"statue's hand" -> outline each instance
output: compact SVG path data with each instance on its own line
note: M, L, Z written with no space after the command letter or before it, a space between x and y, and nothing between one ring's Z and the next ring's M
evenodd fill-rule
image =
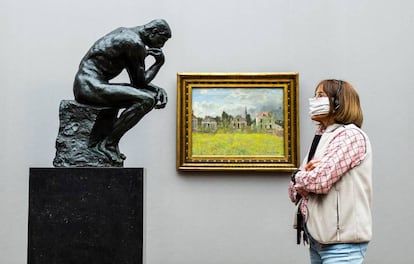
M147 54L153 56L156 62L159 63L164 63L165 59L164 55L161 49L157 48L150 48L147 50Z
M160 109L165 108L166 105L168 101L168 99L166 91L162 88L158 88L158 92L156 98L157 102L154 108L156 109Z

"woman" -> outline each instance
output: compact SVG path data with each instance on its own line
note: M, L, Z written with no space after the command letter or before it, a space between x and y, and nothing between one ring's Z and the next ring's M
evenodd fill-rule
M299 170L294 172L289 187L289 197L297 205L298 213L298 243L300 243L300 233L303 229L304 239L309 242L311 263L362 263L372 234L371 204L372 194L372 184L371 180L372 168L372 156L370 143L368 137L361 129L363 118L358 94L352 85L346 81L336 80L323 80L317 86L314 98L309 99L311 119L319 124L310 150Z

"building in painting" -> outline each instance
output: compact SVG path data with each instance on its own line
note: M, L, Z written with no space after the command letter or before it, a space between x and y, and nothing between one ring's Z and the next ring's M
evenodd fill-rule
M215 118L208 116L206 116L202 121L201 123L203 130L208 131L213 131L217 130L217 120Z
M259 129L275 129L275 120L273 116L270 112L262 112L256 115L256 128Z
M240 115L235 116L237 117L232 118L231 123L233 129L242 129L247 127L247 122L246 118L245 118Z
M194 114L193 112L192 117L192 127L193 131L197 131L198 127L198 119Z

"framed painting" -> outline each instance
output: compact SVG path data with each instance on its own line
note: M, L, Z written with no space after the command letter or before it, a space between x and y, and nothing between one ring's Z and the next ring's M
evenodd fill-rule
M177 73L177 156L176 165L178 171L274 171L291 172L298 167L299 144L298 73L293 72L281 73Z

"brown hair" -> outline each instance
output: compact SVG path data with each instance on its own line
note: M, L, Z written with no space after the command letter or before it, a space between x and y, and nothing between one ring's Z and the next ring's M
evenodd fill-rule
M324 91L328 96L330 100L330 113L333 117L336 122L342 124L354 124L360 128L362 127L363 119L363 115L358 94L354 87L349 82L338 80L330 79L332 80L324 80L319 83L317 87L321 86Z

